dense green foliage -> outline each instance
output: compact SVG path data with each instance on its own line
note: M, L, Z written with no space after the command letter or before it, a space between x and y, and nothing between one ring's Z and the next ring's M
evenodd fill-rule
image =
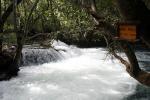
M88 4L92 1L89 0L39 0L39 1L30 18L28 27L29 29L28 35L29 37L34 35L38 33L50 33L54 35L52 36L51 34L50 40L53 37L57 38L57 35L60 35L70 40L72 39L76 41L81 40L87 39L86 37L87 33L90 34L88 30L92 30L95 25L91 16L87 13L85 9L81 7L81 3L86 2L84 3ZM113 0L96 0L97 12L106 19L103 20L112 23L110 24L115 25L120 19L121 18L116 6ZM36 0L22 0L20 4L17 7L17 24L18 29L23 31L27 29L25 29L27 20L31 10ZM14 33L14 21L13 12L9 17L4 25L4 33ZM0 16L5 12L12 2L13 1L7 0L1 0L1 5ZM8 38L6 34L5 34L4 39L6 41L13 42L13 44L16 40L15 41L15 36L13 36L11 41L11 34ZM144 0L146 5L149 7L149 0ZM102 36L100 32L96 32L96 37L98 36Z
M28 35L31 36L32 36L38 33L51 33L55 35L55 38L57 34L55 33L59 33L58 35L62 34L63 32L64 37L69 39L70 38L74 39L75 41L78 40L82 40L86 39L85 35L87 35L88 31L93 29L94 25L95 25L93 21L91 16L84 10L86 9L81 9L80 5L81 4L76 2L79 0L39 0L37 6L32 14L29 24L29 31ZM115 23L118 21L119 17L119 15L111 0L106 0L104 1L100 0L95 1L97 2L98 12L105 17L105 20L110 22ZM22 0L22 1L17 7L17 18L18 28L23 31L25 30L25 26L28 16L35 1L36 0ZM4 27L4 33L12 33L14 28L13 25L14 25L13 18L13 14L11 14L7 20ZM2 3L1 9L2 7L2 14L7 9L12 2L11 2L8 0L2 0L1 5ZM95 36L101 36L100 33L96 33L97 35ZM11 40L12 41L15 39Z

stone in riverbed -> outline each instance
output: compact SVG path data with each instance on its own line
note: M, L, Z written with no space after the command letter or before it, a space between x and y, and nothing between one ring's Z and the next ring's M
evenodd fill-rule
M0 81L5 80L7 80L14 76L17 76L17 74L19 70L20 69L16 66L13 66L14 57L15 53L13 52L8 52L11 50L5 50L1 53L0 54Z

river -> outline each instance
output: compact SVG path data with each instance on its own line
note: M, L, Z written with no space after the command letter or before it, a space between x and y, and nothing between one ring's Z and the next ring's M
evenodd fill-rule
M48 62L46 63L36 65L27 63L27 59L24 58L26 66L20 68L19 76L8 81L4 81L0 82L0 100L150 100L150 88L147 87L140 84L126 73L124 66L114 59L112 61L111 56L107 55L107 51L103 48L89 48L84 49L78 48L74 46L69 46L59 41L60 42L54 42L53 45L55 49L59 50L59 53L53 51L45 53L45 50L41 55L38 51L37 55L40 55L40 59L36 60L35 63L39 61L43 62L43 55ZM137 51L137 55L141 66L146 66L147 70L149 70L148 66L150 61L150 52ZM28 50L23 50L26 51L26 54L31 51ZM55 58L52 61L48 60L53 58L51 57ZM58 58L57 62L54 60ZM50 56L46 56L50 53ZM32 59L34 58L28 57Z

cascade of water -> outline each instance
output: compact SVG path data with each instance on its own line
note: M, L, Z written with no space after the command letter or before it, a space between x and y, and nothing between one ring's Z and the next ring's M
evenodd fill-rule
M57 61L63 59L63 57L60 53L55 50L51 48L49 49L42 49L28 48L24 48L22 51L22 60L21 64L24 66L31 65L37 65L50 62Z
M46 49L39 46L37 48L35 44L34 47L30 46L31 45L26 45L22 51L22 60L21 64L22 66L37 65L45 63L52 62L64 59L67 58L65 59L72 57L80 55L80 50L74 46L69 46L66 44L60 41L54 41L52 45L54 47L52 48Z
M72 45L70 46L60 41L54 41L52 44L53 47L63 55L63 57L67 59L72 57L79 56L82 54L80 49L75 46Z
M53 45L55 49L57 49L61 55L61 57L64 57L65 59L54 62L47 63L34 66L30 66L22 67L17 78L11 79L10 81L6 81L0 82L0 100L122 100L129 95L134 94L135 90L137 84L135 80L130 77L126 72L123 66L116 60L111 60L110 58L106 58L106 53L105 49L100 48L82 49L78 48L74 46L69 46L59 41L58 42L54 41ZM44 50L40 55L37 49L36 53L43 57L43 55L47 55ZM30 50L26 49L25 51L30 55ZM53 51L50 52L53 53Z

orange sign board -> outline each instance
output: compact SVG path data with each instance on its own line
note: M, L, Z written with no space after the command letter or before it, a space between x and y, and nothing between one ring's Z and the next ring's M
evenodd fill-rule
M127 40L133 42L136 40L137 31L136 30L136 25L126 24L120 24L118 28L119 28L119 38L122 39Z

